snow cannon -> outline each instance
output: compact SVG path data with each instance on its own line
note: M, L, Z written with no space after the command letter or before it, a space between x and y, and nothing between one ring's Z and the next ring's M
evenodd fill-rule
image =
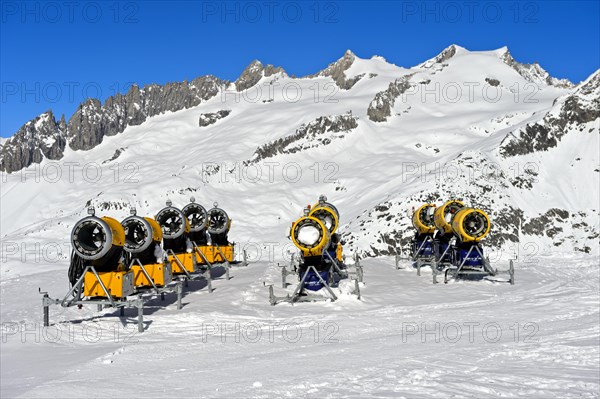
M330 264L324 261L324 253L329 246L331 237L330 231L322 220L310 215L310 207L306 207L305 214L293 223L290 232L290 237L295 246L301 251L302 259L299 266L299 278L304 278L303 288L314 291L320 290L323 286L322 280L329 281L330 275Z
M208 243L207 230L209 218L208 220L208 211L201 205L195 202L195 198L191 196L189 204L183 207L182 211L188 220L190 225L190 230L189 237L191 241L197 245L205 245Z
M163 237L162 229L158 222L152 218L137 216L136 208L132 208L130 212L131 215L121 222L124 230L125 238L124 248L130 265L129 269L134 273L134 287L162 287L170 283L172 279L172 273L171 264L164 264L164 253L161 245Z
M488 215L483 210L472 208L462 208L456 214L452 220L452 229L456 238L455 248L453 256L453 261L456 266L464 270L471 269L483 269L485 265L483 250L480 243L489 233L491 225Z
M310 210L308 216L319 219L329 231L331 238L327 250L331 257L337 259L338 262L342 262L343 248L341 244L341 236L336 232L339 226L339 212L335 206L327 201L327 196L321 195L317 203Z
M155 219L161 227L163 235L163 246L168 256L168 259L171 264L173 274L177 275L193 273L198 269L195 260L192 255L193 246L189 238L189 234L191 230L189 221L181 210L172 206L172 202L168 200L165 207L156 214Z
M342 279L347 279L351 276L348 267L343 263L342 252L341 234L336 233L339 225L339 213L336 207L327 201L326 196L322 195L314 206L309 205L304 208L302 216L292 223L288 237L300 251L298 258L292 256L290 264L291 272L284 266L282 270L282 288L287 289L286 279L288 275L298 275L299 281L292 294L284 296L275 296L273 285L269 286L269 300L272 306L282 302L307 302L329 300L336 301L337 297L332 288L339 285ZM357 258L355 265L356 271L352 273L358 277L352 281L355 288L351 293L360 297L359 281L362 282L362 269Z
M416 231L415 235L412 241L411 250L411 258L416 261L430 259L433 255L433 233L435 232L434 213L436 208L436 204L424 204L415 211L413 207L412 224Z
M468 243L480 241L488 235L491 227L489 216L483 210L472 208L463 208L458 211L452 220L452 229L459 242Z
M464 208L465 206L463 202L458 200L449 200L441 206L435 209L434 216L434 222L436 229L434 236L434 256L438 265L445 263L451 262L452 253L450 250L450 242L454 236L454 233L452 229L452 220L459 210Z
M123 298L132 294L134 290L133 281L133 273L125 269L121 262L125 241L125 233L121 224L115 219L105 216L100 218L95 215L95 209L91 206L88 210L88 216L77 222L74 226L71 235L71 241L73 249L69 271L69 279L72 286L80 288L83 284L83 297L104 297Z
M218 207L218 203L214 201L213 208L208 211L208 222L207 229L212 243L221 246L225 246L229 245L228 238L228 233L231 227L231 220L226 212L222 209Z
M156 214L155 219L161 227L163 235L163 243L165 250L171 250L176 253L181 253L189 250L188 237L190 230L190 225L188 220L180 209L173 207L171 201L166 201L166 207L162 209Z

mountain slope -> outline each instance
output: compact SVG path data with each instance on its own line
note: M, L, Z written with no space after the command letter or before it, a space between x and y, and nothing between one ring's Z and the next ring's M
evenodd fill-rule
M207 206L217 201L234 216L233 240L243 243L277 243L280 259L289 243L285 238L287 226L301 213L301 208L323 192L342 210L342 232L348 251L371 255L394 253L396 246L406 246L412 232L407 212L424 200L442 201L454 196L491 213L493 226L489 244L507 255L532 242L540 252L548 250L598 252L598 218L598 115L578 110L593 110L598 97L593 78L574 88L525 77L505 61L507 49L473 52L454 46L428 62L407 69L387 63L382 57L362 59L350 52L322 72L303 78L291 78L283 70L253 62L235 84L207 78L192 91L187 84L182 98L151 87L130 90L129 99L112 100L102 105L90 100L68 121L86 134L67 129L68 144L58 165L62 175L56 180L44 175L49 158L16 173L2 175L2 235L11 240L33 240L40 237L66 238L73 223L83 214L88 204L96 205L102 212L122 219L134 204L140 213L154 215L169 197L178 207L186 204L191 194ZM568 107L568 123L562 126L569 131L587 130L584 136L568 134L547 151L535 147L525 155L505 153L514 139L516 148L528 148L517 140L531 126L547 124L547 115L561 115L562 106ZM326 127L351 114L339 130ZM29 173L43 174L39 182L21 178ZM349 87L339 82L357 80ZM75 150L91 145L88 151Z

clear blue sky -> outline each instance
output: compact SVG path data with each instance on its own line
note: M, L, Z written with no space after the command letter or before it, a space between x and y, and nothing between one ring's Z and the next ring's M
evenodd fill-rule
M289 74L302 75L318 71L350 49L364 58L377 54L398 65L412 66L433 56L453 42L471 50L490 50L506 45L519 62L538 62L554 76L579 82L600 67L600 10L598 1L506 1L431 1L360 2L356 1L281 1L233 2L211 1L190 2L80 1L75 2L1 1L1 77L2 87L0 136L11 136L26 121L51 108L58 117L63 113L69 117L87 96L105 99L116 91L125 92L130 82L143 84L188 80L207 73L233 81L252 59L283 66Z

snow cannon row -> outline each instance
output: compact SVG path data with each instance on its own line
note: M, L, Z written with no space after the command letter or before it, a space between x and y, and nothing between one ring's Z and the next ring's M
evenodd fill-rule
M192 197L189 204L181 209L175 208L169 200L154 218L138 216L135 208L131 208L131 214L120 223L115 219L107 216L97 217L93 207L88 208L88 216L78 221L74 226L71 234L72 252L68 276L72 287L62 301L51 299L44 292L44 324L48 325L48 305L60 304L64 307L94 303L101 309L103 305L119 308L122 314L125 306L143 307L142 295L147 294L153 295L158 294L164 299L164 293L177 291L179 308L181 305L182 282L187 286L188 280L206 279L209 292L213 291L211 269L217 264L222 264L225 269L226 278L229 279L229 267L234 261L234 244L228 242L228 234L231 227L231 218L215 201L213 208L207 210ZM139 296L134 300L128 299L133 295ZM139 329L143 330L140 320Z
M427 203L412 211L412 223L415 230L415 235L411 243L411 257L417 269L419 276L421 266L428 265L432 267L435 282L437 273L444 273L446 282L451 278L466 278L473 279L496 275L499 272L491 267L488 259L484 254L482 242L489 234L491 227L491 222L487 213L480 209L466 206L461 200L449 200L439 207L435 204ZM511 285L514 282L514 271L512 263L509 272Z
M274 297L273 286L270 286L270 300L272 305L284 301L293 303L301 301L336 300L337 298L331 287L339 286L340 280L349 278L348 268L344 263L342 240L338 231L340 215L338 209L322 194L316 204L307 206L303 211L303 215L293 222L289 231L288 237L299 251L297 257L293 255L289 271L283 266L282 273L282 288L287 288L286 276L290 274L297 274L299 282L292 294L285 297ZM359 295L358 279L356 281L354 293ZM326 296L314 294L324 290ZM362 269L357 265L360 270L360 279L362 282Z

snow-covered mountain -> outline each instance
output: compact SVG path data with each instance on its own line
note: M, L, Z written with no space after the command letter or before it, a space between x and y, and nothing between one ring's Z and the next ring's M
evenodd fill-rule
M491 213L493 225L489 246L517 251L519 243L534 243L540 252L547 250L597 252L599 235L598 204L599 71L578 85L551 77L538 64L524 65L514 60L506 48L490 51L471 51L453 44L435 57L412 68L397 67L378 55L364 60L350 51L320 72L301 78L288 76L282 68L253 61L234 83L207 76L189 82L132 87L127 94L111 97L103 104L90 98L67 120L56 120L50 111L27 123L2 145L2 236L15 240L38 236L66 238L72 225L90 203L118 218L125 216L129 206L137 206L141 213L154 214L168 198L183 207L191 194L207 206L217 201L234 216L233 238L241 242L286 242L284 231L305 205L323 192L343 210L342 231L349 250L372 256L394 253L396 247L405 247L412 233L408 211L422 202L460 198Z
M280 68L253 61L234 83L207 76L188 82L136 87L103 103L89 99L69 118L56 119L50 110L24 125L12 138L2 142L0 228L2 247L0 267L0 315L2 320L1 397L78 398L94 393L96 397L289 397L596 397L599 390L598 243L600 70L578 85L551 77L538 64L526 65L514 61L506 48L476 52L452 45L437 56L412 68L397 67L378 55L366 60L349 51L321 71L298 79ZM69 290L67 275L71 227L94 204L97 214L123 219L134 205L140 215L155 215L168 199L181 208L192 197L209 208L216 200L233 218L230 238L249 253L250 266L233 268L231 280L218 279L223 267L214 267L214 293L207 293L204 280L190 282L179 311L172 296L145 299L144 317L146 332L136 333L134 309L127 309L123 318L113 309L50 307L50 328L41 327L42 310L38 287L59 299ZM428 268L420 278L407 261L397 271L392 257L363 258L365 278L361 301L349 293L349 280L336 287L337 302L269 305L267 285L274 285L277 295L285 295L277 263L288 259L287 228L322 193L339 208L345 255L387 255L405 247L412 234L409 212L423 202L459 198L492 214L492 235L485 241L495 267L505 270L516 253L516 285L487 281L462 281L433 285Z

